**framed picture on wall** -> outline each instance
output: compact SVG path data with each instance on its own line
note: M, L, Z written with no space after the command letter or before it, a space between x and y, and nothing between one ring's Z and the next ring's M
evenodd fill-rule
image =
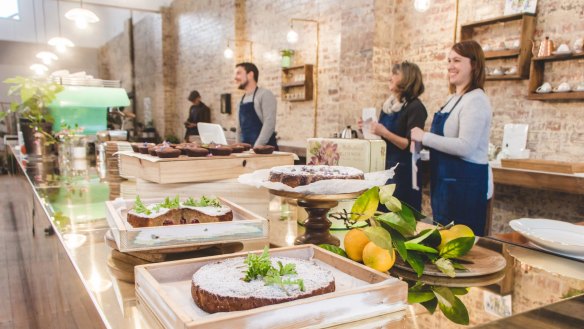
M505 0L505 4L504 15L509 15L522 13L526 13L535 14L536 12L537 0Z
M231 114L231 94L226 94L221 94L221 98L220 103L221 108L220 110L222 114Z

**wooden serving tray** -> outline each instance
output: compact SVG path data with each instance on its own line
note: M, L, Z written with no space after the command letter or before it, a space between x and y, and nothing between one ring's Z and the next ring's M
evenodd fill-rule
M537 171L554 172L558 173L571 174L580 173L584 172L584 163L574 163L555 161L550 160L530 159L501 159L501 166L505 168L521 169Z
M177 158L164 159L130 151L118 152L120 176L127 178L139 178L161 184L211 181L238 177L242 174L252 172L256 170L294 164L294 154L277 152L265 155L246 152L233 154L228 156L196 157L181 156Z
M229 258L248 255L242 253L138 266L135 268L136 286L136 295L140 306L147 309L156 319L159 324L166 328L203 328L207 329L228 328L268 328L327 327L400 311L407 307L407 284L384 273L379 272L313 245L302 245L269 250L271 255L313 260L321 266L331 271L335 277L336 291L331 293L290 302L267 306L245 311L228 312L209 314L198 308L191 297L191 277L198 269L206 264Z
M148 227L132 227L126 220L127 211L133 207L135 201L119 199L112 201L106 201L106 217L118 250L122 252L152 251L166 253L175 248L176 252L190 251L205 246L237 242L268 242L268 220L226 199L219 197L221 203L231 207L233 214L233 220L224 222L188 224ZM164 201L162 199L144 199L143 203L147 204ZM193 197L201 197L194 194Z

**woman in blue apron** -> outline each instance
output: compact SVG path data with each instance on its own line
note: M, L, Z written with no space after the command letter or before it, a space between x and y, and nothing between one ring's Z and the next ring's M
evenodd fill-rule
M378 123L371 123L370 128L372 133L381 136L387 143L386 162L386 169L397 166L394 177L386 182L389 184L396 184L395 197L419 211L421 210L421 189L412 189L412 156L410 152L410 130L415 127L423 128L427 117L427 112L423 104L418 98L424 91L424 86L420 69L416 64L405 61L392 67L390 82L390 89L392 96L384 103ZM419 171L417 176L418 186L421 186L421 176ZM380 211L388 211L385 207L381 206Z
M488 147L492 114L489 101L483 89L485 78L485 66L483 50L476 41L463 41L454 45L448 57L448 74L451 91L456 92L434 116L431 127L431 132L427 133L417 127L413 129L411 135L412 140L420 141L430 149L431 181L431 201L434 220L444 225L452 222L469 226L478 235L483 235L485 231L488 193L490 180L488 161Z

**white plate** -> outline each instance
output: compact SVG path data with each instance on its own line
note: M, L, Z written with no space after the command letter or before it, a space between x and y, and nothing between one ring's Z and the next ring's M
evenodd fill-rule
M555 51L551 53L554 55L560 56L563 55L569 55L573 53L571 51L563 52Z
M583 260L584 262L584 256L580 256L569 254L562 252L557 252L559 251L549 249L542 246L534 243L532 242L528 242L529 245L552 253L581 260Z
M580 226L565 222L555 220L543 219L522 218L510 221L510 226L533 243L549 250L576 256L584 256L584 226Z
M544 94L551 93L551 91L540 91L536 90L535 92L539 94Z

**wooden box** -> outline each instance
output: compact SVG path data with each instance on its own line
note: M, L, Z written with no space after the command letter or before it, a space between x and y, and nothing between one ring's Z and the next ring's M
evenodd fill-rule
M326 327L400 311L407 307L407 283L312 245L303 245L270 250L271 256L280 256L314 260L320 266L331 271L335 277L336 291L331 293L279 304L243 311L208 314L197 307L191 296L191 279L193 274L205 264L237 256L244 256L248 253L224 255L139 266L135 267L136 285L136 295L140 306L148 309L165 328L203 328L207 329L226 328L271 328Z
M228 156L196 157L188 157L182 156L177 158L163 159L153 156L128 151L118 152L120 162L119 166L120 176L127 178L139 178L161 184L211 181L238 177L242 174L261 169L267 169L275 166L294 165L294 154L277 152L267 155L251 153L239 153Z
M382 140L348 139L336 138L308 138L307 143L306 160L307 164L323 165L335 165L353 167L361 170L364 172L372 172L385 170L385 163L387 147L386 142Z
M233 212L233 220L226 222L187 224L149 227L132 227L126 220L127 211L133 207L134 201L119 199L112 201L106 201L106 217L119 251L125 252L212 245L221 243L240 242L251 242L268 241L268 223L266 219L241 207L230 201L219 197L222 203L230 207ZM146 204L164 201L161 199L146 199L142 201Z
M501 166L505 168L521 169L528 170L550 172L569 174L584 173L584 163L574 163L555 161L550 160L532 159L501 159Z

